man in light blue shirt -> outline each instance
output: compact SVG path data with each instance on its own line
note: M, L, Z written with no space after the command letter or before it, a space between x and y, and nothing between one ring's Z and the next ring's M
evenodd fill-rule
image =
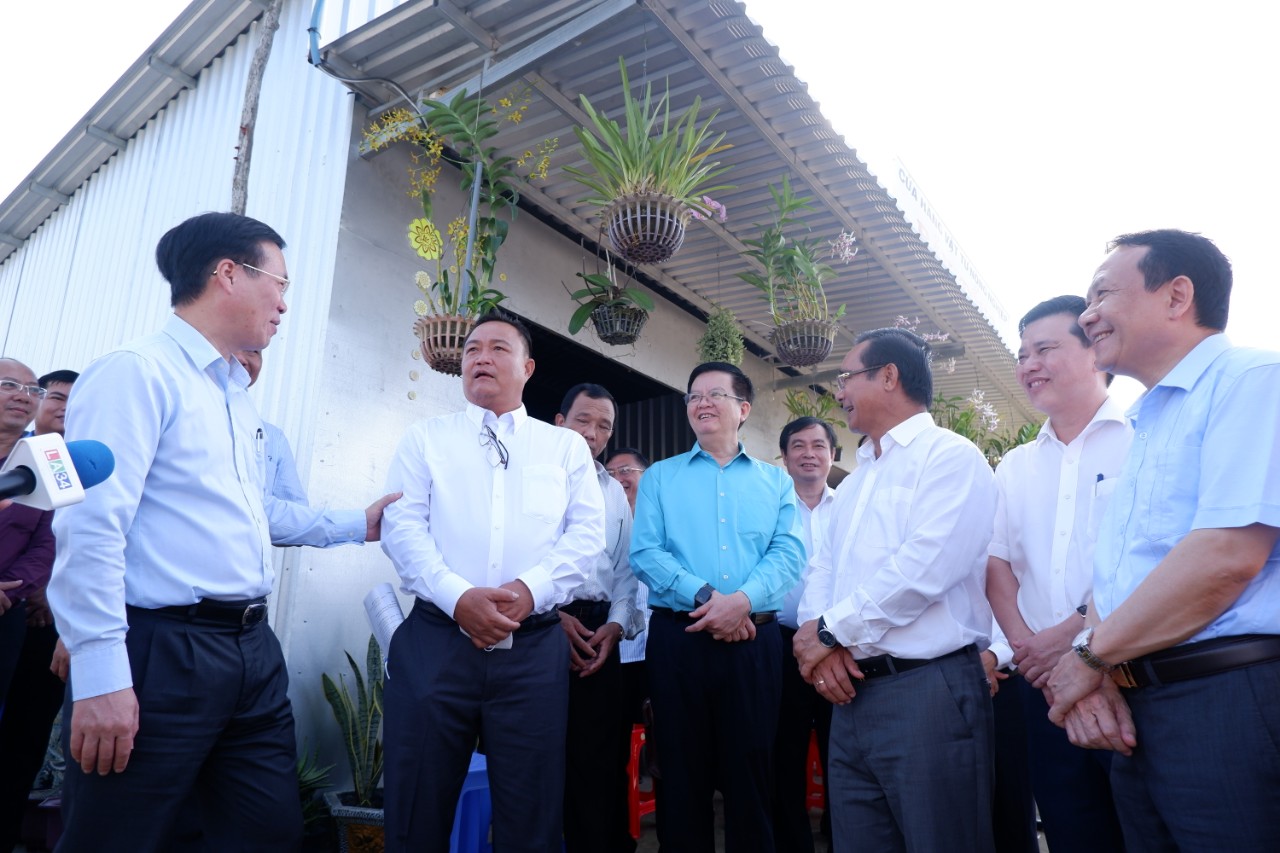
M262 424L247 394L248 374L233 356L235 350L265 347L283 318L288 279L281 236L261 222L234 214L210 213L191 218L167 232L156 247L157 264L170 285L174 312L161 331L95 359L72 389L66 424L67 440L97 438L115 452L114 476L88 492L83 503L58 511L53 525L59 548L48 597L71 660L65 713L67 754L80 768L68 767L64 787L62 848L69 850L162 851L171 849L181 804L192 794L198 799L210 849L272 852L296 848L301 838L294 730L283 655L264 617L273 577L269 523L263 504Z
M1230 263L1210 240L1188 232L1163 230L1121 236L1094 277L1080 324L1093 344L1099 369L1135 377L1149 389L1129 410L1135 429L1132 447L1098 534L1090 624L1054 669L1046 691L1053 701L1050 715L1078 745L1116 750L1110 778L1128 850L1280 851L1280 824L1273 817L1280 772L1280 516L1280 354L1232 347L1224 336L1232 279Z
M687 415L698 442L693 450L651 466L640 483L631 553L633 570L650 589L651 618L647 654L650 669L655 745L661 762L662 786L657 802L659 839L665 849L714 850L712 795L719 787L725 800L727 851L774 851L771 821L772 761L781 690L782 642L775 614L800 576L805 560L794 487L784 470L746 455L737 433L750 412L753 390L750 379L735 365L711 361L692 370L686 395Z

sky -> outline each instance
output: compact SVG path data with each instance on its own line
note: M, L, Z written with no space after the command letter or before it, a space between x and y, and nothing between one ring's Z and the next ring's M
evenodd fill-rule
M1277 117L1280 53L1274 47L1280 7L1264 3L1115 0L1048 4L991 0L982 4L919 0L745 0L749 12L808 87L835 129L880 174L901 159L1009 316L1009 325L1039 300L1065 293L1084 293L1111 237L1130 231L1172 226L1200 232L1215 240L1235 265L1236 281L1228 332L1235 343L1276 348L1273 317L1280 305L1270 264L1280 186L1280 122ZM0 55L0 79L40 78L38 112L0 138L0 197L6 196L187 4L178 0L132 0L129 15L102 15L100 2L61 0L57 3L8 3L2 18L11 37ZM1016 342L1016 330L1006 325L1000 332ZM75 20L95 22L92 27L66 26Z

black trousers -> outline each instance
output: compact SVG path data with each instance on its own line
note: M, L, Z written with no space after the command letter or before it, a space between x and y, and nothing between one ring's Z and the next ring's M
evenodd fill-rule
M566 740L564 818L564 837L567 853L633 853L637 844L629 834L627 798L630 719L618 650L615 645L609 657L595 673L585 678L571 672L569 676L568 726ZM588 629L597 630L608 618L608 602L601 602L597 613L575 613Z
M54 626L27 629L7 695L0 694L4 707L0 722L0 853L10 853L20 839L20 828L28 795L45 756L53 721L62 703L65 690L63 682L49 671L49 667L58 636Z
M259 851L266 853L297 850L301 843L302 823L296 776L296 747L286 668L278 641L265 622L249 628L190 621L169 614L130 607L126 642L140 714L135 747L125 771L104 776L84 773L71 759L70 738L74 709L70 684L64 709L64 746L68 762L63 791L64 834L57 849L60 853L169 851L182 806L194 793L209 850Z
M655 612L651 621L646 656L649 667L655 738L662 776L657 803L658 833L663 853L710 853L715 850L713 799L716 788L723 792L726 853L774 853L771 813L773 790L773 746L777 729L781 687L782 647L778 622L758 626L754 641L727 643L714 640L707 632L687 633L688 620Z
M775 785L773 815L776 853L811 853L814 849L812 829L806 800L809 748L811 733L816 730L824 779L826 775L826 760L831 721L832 705L801 677L798 663L792 651L792 643L796 630L781 625L782 649L782 686L778 729L775 741ZM829 824L824 820L826 833L829 837Z
M561 849L565 746L568 703L568 640L557 622L515 635L511 649L477 650L454 622L435 606L419 601L391 639L384 695L386 850L390 853L446 853L461 787L479 736L486 754L493 809L493 841L495 853L552 853Z
M994 752L995 782L993 792L993 826L996 853L1039 853L1039 844L1036 823L1036 800L1033 796L1027 738L1027 726L1023 716L1022 691L1031 688L1020 675L1014 673L1000 683L1000 687L992 702L994 717ZM1047 708L1044 713L1046 725L1054 725L1047 720Z

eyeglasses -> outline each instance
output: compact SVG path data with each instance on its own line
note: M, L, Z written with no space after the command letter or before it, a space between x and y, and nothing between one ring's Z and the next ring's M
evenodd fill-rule
M277 280L280 285L282 297L286 293L291 283L290 279L286 278L280 276L249 264L238 262L240 266L266 275Z
M713 403L719 403L727 399L737 400L745 403L744 398L730 394L722 390L716 389L706 394L698 393L689 393L683 396L684 402L688 405L700 404L704 399L708 399Z
M838 390L843 391L848 381L854 377L863 374L878 370L886 366L885 364L881 364L850 372L845 372L838 375L835 380Z
M480 446L494 449L497 454L499 462L504 469L508 469L509 459L509 454L507 449L494 432L490 426L486 425L482 427L479 439Z
M618 478L622 475L633 474L642 474L646 469L642 467L630 466L623 466L615 468L606 468L606 472L614 478Z
M47 390L37 385L28 385L12 380L5 380L0 380L0 392L8 394L16 394L20 392L24 392L29 396L38 399L46 398Z

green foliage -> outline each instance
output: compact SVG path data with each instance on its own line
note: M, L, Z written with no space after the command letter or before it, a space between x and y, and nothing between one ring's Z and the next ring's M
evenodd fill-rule
M342 733L344 746L352 774L357 805L372 806L372 796L382 775L383 765L383 753L380 733L383 710L383 672L380 648L371 634L366 657L367 684L355 660L349 653L345 653L351 669L356 690L354 700L348 689L345 672L339 674L339 683L335 683L327 673L322 675L323 691Z
M991 405L983 401L981 393L975 390L974 394L968 398L957 396L945 398L939 393L929 411L936 424L952 431L971 441L984 453L993 469L1011 449L1036 439L1041 425L1037 423L1024 424L1015 432L998 432L998 420Z
M315 795L330 785L329 772L334 765L320 766L317 751L308 751L305 740L299 755L296 767L297 780L302 808L304 826L310 826L324 817L325 813L324 803Z
M835 428L847 426L846 420L835 413L841 411L838 401L828 390L818 394L810 389L789 389L784 399L784 404L792 419L810 416L821 420Z
M591 313L596 309L603 306L634 306L648 312L653 311L655 306L651 297L641 289L634 287L627 287L617 284L615 267L609 266L606 273L587 273L581 272L574 274L583 280L585 287L570 293L571 298L580 303L568 323L569 334L576 334L582 329Z
M784 174L781 188L770 185L769 189L775 208L773 222L767 225L757 224L763 230L758 238L742 241L749 247L744 256L757 262L762 270L739 273L740 278L760 290L776 325L802 320L819 321L837 320L845 314L845 306L841 305L833 314L829 309L823 283L834 274L833 268L820 261L821 244L818 240L789 238L786 232L803 224L798 214L812 209L811 198L795 196L788 177Z
M709 159L732 146L723 143L724 133L711 137L710 127L716 116L716 111L699 127L697 118L702 104L696 96L690 107L672 122L669 89L654 103L651 83L646 84L642 101L632 95L624 60L620 56L619 63L624 99L623 125L595 110L585 95L580 95L581 106L590 119L590 126L574 128L589 170L566 167L566 171L591 193L581 201L606 207L619 197L640 193L652 193L670 196L703 214L709 213L700 196L732 189L729 185L709 185L729 168Z
M735 317L731 311L717 307L708 316L706 329L697 344L699 361L703 363L713 361L718 361L740 366L745 353L745 345Z

